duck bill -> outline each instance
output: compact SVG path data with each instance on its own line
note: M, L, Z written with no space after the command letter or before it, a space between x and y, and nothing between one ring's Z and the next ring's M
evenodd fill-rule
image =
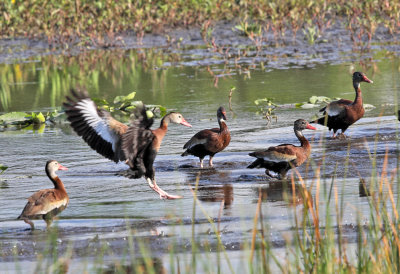
M181 123L179 124L181 124L188 127L192 127L192 125L188 123L184 118Z
M68 170L68 168L63 166L60 164L58 166L59 171L60 170Z
M373 83L373 81L369 79L364 75L363 76L363 81L369 83Z
M309 124L308 124L306 128L312 130L316 130L316 128L312 126Z

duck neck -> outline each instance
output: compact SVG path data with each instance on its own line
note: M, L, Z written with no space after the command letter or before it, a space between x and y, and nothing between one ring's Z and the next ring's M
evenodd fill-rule
M362 95L360 86L360 82L353 82L353 86L355 90L356 94L353 104L354 105L361 105L363 104L362 99Z
M164 116L160 123L160 127L159 128L164 131L166 132L168 130L168 126L170 121L170 119L169 115L165 115L167 116Z
M223 132L228 130L228 128L225 121L226 120L220 119L218 121L220 129L220 132Z
M299 140L301 144L301 147L309 147L309 143L307 139L304 136L302 132L303 131L298 130L294 130L296 136Z
M60 190L64 192L66 192L64 185L61 180L56 174L55 171L52 171L46 170L46 173L49 178L53 183L54 184L54 188Z
M162 139L166 134L168 129L168 125L170 121L170 119L169 115L167 115L161 120L160 127L154 131L158 132L156 133L157 137Z

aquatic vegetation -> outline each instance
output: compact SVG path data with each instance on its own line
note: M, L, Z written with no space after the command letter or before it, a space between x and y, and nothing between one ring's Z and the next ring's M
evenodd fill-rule
M73 45L77 45L83 49L88 46L95 46L104 48L124 46L124 34L129 31L134 31L140 43L146 33L158 33L179 26L203 26L201 31L203 39L210 36L212 32L208 27L211 22L238 19L239 23L235 28L250 37L252 33L271 30L275 38L276 44L282 43L287 31L291 30L294 43L299 29L305 33L310 44L315 42L316 35L323 33L325 29L339 22L345 24L354 43L357 48L365 49L370 47L371 39L379 26L384 26L395 37L399 33L400 5L399 1L379 1L335 0L325 1L321 0L305 1L280 0L276 1L239 1L199 0L187 2L183 0L173 1L158 1L154 0L133 2L126 0L116 2L100 0L93 3L87 0L76 1L73 6L67 1L56 1L34 0L29 2L23 1L4 1L0 3L0 38L21 37L40 37L45 36L52 47L69 49ZM249 24L248 18L252 19Z
M259 107L258 108L257 114L261 114L267 121L267 127L272 121L272 119L275 119L276 122L278 117L275 113L275 109L276 109L278 105L273 102L274 99L272 98L261 98L263 99L258 99L254 101L254 104Z
M54 120L59 114L57 110L55 110L44 114L41 112L33 112L29 113L23 112L12 112L0 115L0 127L5 127L3 128L11 127L24 128L30 125L39 125L43 124L47 121L54 122Z
M261 26L255 23L249 23L246 18L245 20L240 22L240 24L235 26L234 29L240 31L242 35L249 36L249 37L254 35L255 34L261 34L262 29Z
M6 169L7 171L8 167L9 166L7 166L0 164L0 175L4 173Z
M110 112L114 115L120 119L124 121L128 121L132 113L136 107L144 105L142 101L134 100L136 92L132 92L127 95L121 95L114 98L113 102L109 102L105 99L93 98L93 100L96 104L98 106ZM151 118L155 115L158 117L162 117L166 115L167 109L160 105L156 105L146 104L147 112L147 117Z
M311 96L307 102L297 103L296 102L295 107L300 108L306 108L304 109L310 108L319 107L324 103L326 104L334 100L340 99L338 98L332 98L334 99L324 96Z

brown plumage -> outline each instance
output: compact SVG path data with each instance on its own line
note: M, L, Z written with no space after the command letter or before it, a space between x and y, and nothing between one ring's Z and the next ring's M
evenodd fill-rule
M193 155L199 157L200 161L200 167L203 168L203 160L206 155L209 155L209 166L212 167L213 165L212 160L215 154L221 151L226 148L229 144L231 139L229 130L226 124L226 112L223 107L219 107L217 111L217 117L220 128L206 129L198 132L185 144L183 148L187 149L181 156Z
M150 128L153 123L153 119L147 117L145 106L137 107L135 115L136 119L132 120L129 126L125 125L111 117L110 113L97 107L93 101L89 98L86 91L79 91L71 90L72 97L67 97L67 101L64 106L67 118L71 123L71 127L75 130L78 135L82 137L89 146L103 156L116 162L123 161L130 166L130 177L137 178L144 176L150 187L160 195L160 198L175 199L181 197L168 194L156 185L155 174L153 164L162 140L166 133L170 122L192 127L180 113L172 112L163 117L159 129L151 130Z
M266 150L258 151L250 153L249 155L258 158L246 168L264 168L266 169L265 173L269 176L274 178L285 179L288 171L293 168L299 166L305 162L309 156L311 151L311 146L306 138L302 135L302 130L307 129L315 130L315 127L313 127L306 121L302 119L294 121L294 131L296 136L299 140L301 144L300 146L296 146L291 144L284 144L270 147ZM272 172L278 173L278 177L271 175L269 171L274 171Z
M55 172L58 170L67 170L67 168L63 166L54 160L49 160L46 164L45 170L47 175L54 185L54 189L46 189L38 191L28 198L28 201L22 212L18 218L23 220L30 225L32 230L34 230L34 223L29 219L35 219L44 218L48 228L51 225L53 218L67 207L69 200L69 198L62 182L56 174Z
M330 103L319 111L326 115L312 122L327 126L329 130L333 129L333 139L336 133L340 128L343 136L348 127L363 117L365 111L363 107L362 95L360 87L361 82L373 83L366 75L360 72L353 72L353 86L355 90L356 95L354 101L349 100L345 99L341 99Z

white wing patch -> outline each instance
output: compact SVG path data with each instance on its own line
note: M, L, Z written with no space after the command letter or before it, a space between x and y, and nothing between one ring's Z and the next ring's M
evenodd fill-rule
M207 143L207 139L206 138L200 139L195 138L194 140L191 140L187 143L186 148L189 149L197 145L203 144Z
M276 162L280 162L284 161L288 162L296 159L297 158L296 155L286 155L278 153L273 153L262 156L264 157L261 158L266 161Z
M330 116L336 116L340 114L344 109L344 106L335 104L331 104L326 107L326 111L329 117Z
M117 150L115 147L119 138L115 132L109 128L106 118L101 118L98 114L96 106L92 100L88 99L84 99L77 103L76 108L80 110L80 112L89 126L93 128L98 135L104 140L112 144L113 151Z
M68 204L68 199L64 199L56 202L53 202L44 207L42 210L36 213L37 215L42 214L46 214L55 209L60 207L65 206Z

